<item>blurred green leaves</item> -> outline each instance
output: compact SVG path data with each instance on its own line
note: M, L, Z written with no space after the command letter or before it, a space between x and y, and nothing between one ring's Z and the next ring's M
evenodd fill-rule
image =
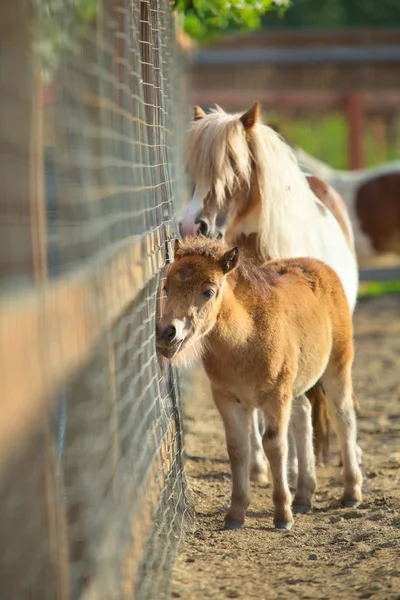
M261 24L261 18L267 11L272 10L279 12L284 11L290 4L290 0L176 0L174 6L181 16L181 22L186 33L198 41L206 41L231 30L249 30L258 28Z
M96 18L98 9L98 0L33 0L34 11L34 35L35 43L41 63L41 70L45 80L49 81L57 69L63 52L76 50L79 37L91 21Z
M279 18L272 12L266 13L261 20L264 27L281 29L287 27L296 28L330 28L399 26L400 22L400 0L293 0L289 9L284 13L283 18Z

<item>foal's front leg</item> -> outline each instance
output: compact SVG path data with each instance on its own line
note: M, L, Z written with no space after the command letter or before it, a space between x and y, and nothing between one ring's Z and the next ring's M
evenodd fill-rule
M276 528L290 530L293 523L293 517L291 507L291 496L287 480L288 438L288 429L291 405L291 398L290 394L286 394L274 392L272 394L260 399L267 426L263 439L264 448L269 462L273 483L273 500L275 508L274 519L274 524Z
M214 400L224 422L225 427L227 448L231 466L232 482L232 490L231 505L225 517L225 529L236 529L240 527L244 524L245 514L250 502L250 461L249 428L250 413L247 407L237 401L236 399L229 397L217 390L212 389Z

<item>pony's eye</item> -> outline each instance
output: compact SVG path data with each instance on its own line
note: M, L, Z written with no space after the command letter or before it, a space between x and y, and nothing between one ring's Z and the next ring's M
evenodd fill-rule
M214 296L215 292L213 289L208 289L203 292L203 296L208 300L212 298Z
M165 294L165 296L168 296L168 291L166 286L164 286L162 290L163 294Z

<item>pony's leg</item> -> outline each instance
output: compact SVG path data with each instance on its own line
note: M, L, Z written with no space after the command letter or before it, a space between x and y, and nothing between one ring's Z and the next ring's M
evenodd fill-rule
M339 439L343 464L344 490L343 505L355 507L362 502L362 474L358 462L356 436L356 421L352 393L351 368L340 367L340 361L330 364L322 379L328 401L328 413L331 419Z
M316 485L315 456L314 455L311 405L308 399L304 394L295 399L292 408L291 422L293 429L296 442L298 462L298 475L296 491L293 503L293 513L304 513L309 511L311 507L313 495L315 491Z
M361 466L363 461L363 452L361 448L357 442L356 447L357 461L359 466ZM339 463L339 467L342 467L343 465L342 457L340 455Z
M288 476L289 488L293 491L295 491L297 487L298 469L298 460L295 435L292 416L291 417L289 422L288 435Z
M249 471L250 461L249 432L249 420L250 416L248 408L233 398L229 397L218 391L213 389L213 397L217 407L222 417L225 427L227 448L230 461L232 477L232 490L231 505L225 517L225 529L235 529L240 527L244 524L245 514L250 502L250 475Z
M252 412L250 428L251 465L250 470L250 477L252 481L264 484L268 482L268 463L263 448L261 428L264 433L265 427L262 414L257 409L253 409Z
M284 394L279 394L275 392L265 398L261 404L266 422L266 429L263 439L264 449L269 462L273 483L273 500L275 509L274 516L274 523L276 528L287 529L291 529L293 522L293 518L291 508L291 494L288 486L287 477L288 439L288 431L291 403L291 399L290 395Z

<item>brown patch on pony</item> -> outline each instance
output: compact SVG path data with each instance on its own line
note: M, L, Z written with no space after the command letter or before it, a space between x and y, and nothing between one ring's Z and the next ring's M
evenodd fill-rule
M382 175L371 180L360 186L356 195L355 206L361 229L365 235L369 238L373 247L376 251L381 253L390 252L400 253L400 172L395 172Z
M333 214L341 228L347 242L350 247L353 248L353 243L352 234L349 228L350 221L346 205L338 192L331 186L315 176L306 175L310 188L323 205L318 204L318 208L322 211L324 211L324 207L329 210Z

